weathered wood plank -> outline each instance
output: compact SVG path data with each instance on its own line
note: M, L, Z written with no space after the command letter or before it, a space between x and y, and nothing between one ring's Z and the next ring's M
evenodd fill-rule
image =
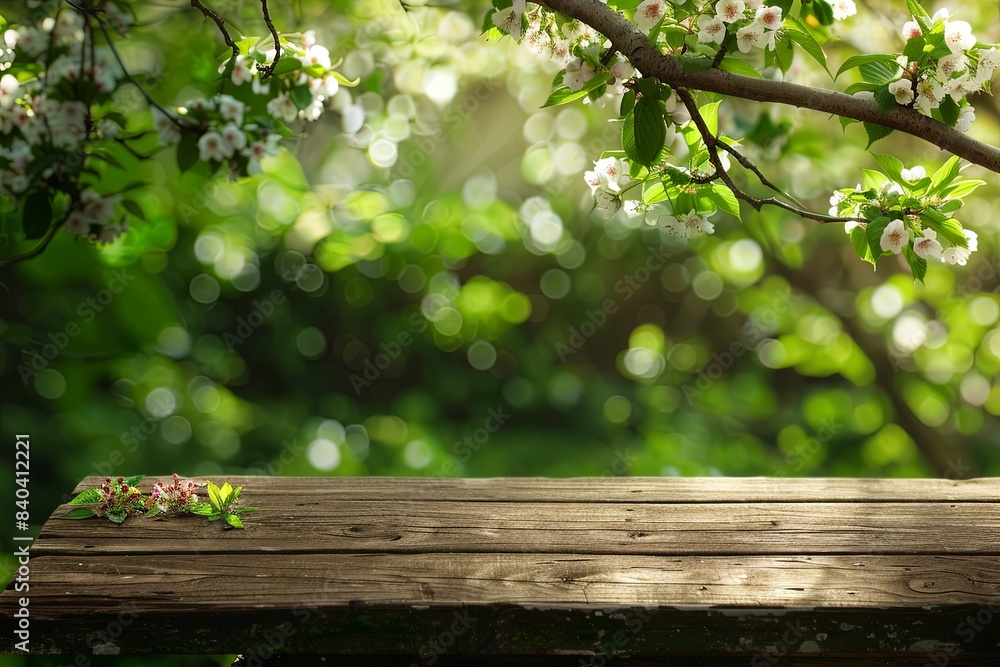
M385 605L459 608L463 605L512 605L527 608L567 608L642 607L781 609L794 607L932 609L950 606L997 604L1000 612L1000 556L982 557L919 556L702 557L582 556L575 554L434 554L315 554L176 557L172 556L46 556L32 559L32 617L36 620L61 620L83 613L116 613L132 602L151 614L210 613L257 609L292 610L306 604L327 609Z
M274 495L262 498L255 488L243 492L247 505L261 505L262 511L248 517L246 530L221 532L218 527L193 517L169 521L131 519L121 526L105 521L59 519L70 507L60 507L42 529L35 554L100 553L300 553L381 552L411 553L448 551L472 553L531 552L544 553L702 555L749 554L853 554L857 553L912 554L1000 554L1000 503L753 503L671 504L408 501L353 501Z
M48 520L31 552L32 649L36 652L207 653L326 654L365 661L374 656L455 664L485 656L513 656L585 666L610 664L607 652L691 665L708 656L736 657L743 664L822 664L818 657L851 656L849 664L987 664L985 655L1000 654L1000 555L1000 481L693 479L581 479L231 478L246 487L243 499L263 511L248 518L246 531L227 531L195 517L169 521L131 519L120 527L103 520ZM0 610L10 615L18 595L9 589L0 596ZM13 634L5 633L0 650L11 650Z
M196 652L285 652L367 654L374 648L385 654L555 654L584 656L610 652L638 655L719 654L759 657L774 653L908 653L914 656L997 650L1000 633L984 630L1000 616L999 558L944 557L798 558L723 558L593 557L537 555L324 555L173 558L147 556L114 558L109 556L44 557L33 560L32 639L36 652L119 651L123 653Z
M320 495L326 499L389 500L544 502L713 503L751 502L1000 502L1000 478L983 478L964 480L930 479L775 478L685 478L681 477L515 478L347 477L235 477L228 477L232 484L247 486L262 497L272 495ZM88 477L81 481L74 492L98 486L104 477ZM144 481L143 488L166 478L150 477Z

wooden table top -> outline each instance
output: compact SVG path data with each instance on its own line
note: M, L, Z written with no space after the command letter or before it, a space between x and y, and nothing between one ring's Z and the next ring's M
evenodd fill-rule
M715 478L510 478L504 479L231 477L232 485L244 485L243 502L261 510L244 516L246 530L226 530L197 516L160 520L132 517L120 526L103 519L62 520L69 506L59 506L30 548L30 593L16 593L13 580L0 598L0 607L9 619L22 595L30 598L31 652L84 653L313 653L392 656L499 655L707 655L765 659L780 649L809 661L812 654L856 655L859 663L887 656L927 661L934 651L947 651L951 665L1000 648L1000 479L938 480ZM16 638L8 631L0 648L11 652ZM76 490L98 486L102 478L87 478ZM159 478L149 477L139 486L147 492Z

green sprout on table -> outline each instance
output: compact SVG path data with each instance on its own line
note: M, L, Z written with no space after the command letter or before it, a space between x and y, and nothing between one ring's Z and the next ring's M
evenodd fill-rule
M191 480L183 480L174 473L171 485L157 482L148 497L137 486L144 476L106 478L101 487L85 490L77 495L69 504L75 506L61 518L83 519L95 516L104 517L117 524L121 524L130 516L143 515L148 518L169 518L187 515L205 516L211 521L222 519L228 528L243 529L244 525L238 515L259 510L255 507L238 507L242 487L232 487L227 480L220 488L211 482L207 482L208 502L200 502L196 491L200 485Z
M257 507L237 507L243 487L239 486L234 488L226 481L221 488L208 481L207 488L210 502L197 503L192 510L194 514L205 516L211 521L222 519L230 528L243 529L244 525L238 514L258 511Z

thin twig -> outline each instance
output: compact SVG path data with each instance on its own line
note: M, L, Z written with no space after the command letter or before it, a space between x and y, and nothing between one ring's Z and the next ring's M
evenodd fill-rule
M267 0L261 0L262 11L265 22L271 34L275 48L275 58L269 65L263 66L258 65L258 71L260 71L262 80L266 80L272 75L277 64L282 54L282 50L276 29L270 17L267 4Z
M814 213L781 201L773 197L762 199L754 197L738 187L723 167L718 151L718 146L723 143L712 133L701 115L693 98L689 91L683 88L675 88L676 92L690 113L692 119L700 133L708 151L710 160L722 180L737 198L746 202L759 212L766 205L778 207L805 218L821 222L868 222L862 218L848 217L838 217ZM758 170L754 170L757 175L761 176Z
M135 80L124 65L123 61L108 32L104 21L95 15L98 21L99 26L115 59L119 65L126 80L138 89L149 105L157 109L175 125L182 130L199 133L199 129L194 126L182 123L169 111L153 99L151 95L146 91L144 87Z
M239 50L225 26L223 19L216 13L210 9L204 6L200 0L191 0L191 5L201 11L204 16L215 22L225 41L226 45L230 47L234 58L240 55Z
M59 229L64 225L69 216L68 213L62 219L51 226L37 247L27 252L13 256L0 262L0 270L4 269L19 262L36 256L45 250L54 238Z

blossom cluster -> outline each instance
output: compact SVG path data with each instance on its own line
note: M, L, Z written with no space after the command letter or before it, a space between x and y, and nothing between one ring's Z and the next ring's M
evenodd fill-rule
M875 154L888 176L882 176L874 172L866 172L866 184L835 191L830 199L830 215L857 218L864 221L849 221L844 228L853 238L857 235L859 243L855 247L861 257L874 263L882 254L904 255L918 278L922 278L927 264L917 265L918 261L927 262L935 260L952 265L966 265L971 254L978 249L977 233L962 227L950 214L962 207L962 199L985 182L958 180L958 160L954 157L932 176L920 165L905 169L893 158Z
M906 22L902 29L902 37L907 40L907 50L895 60L899 66L894 80L887 85L897 104L913 106L926 115L932 115L933 109L939 109L947 97L960 106L954 127L963 132L967 132L975 118L975 110L964 98L987 87L1000 64L1000 52L997 48L981 49L969 23L962 21L951 21L948 9L941 9L928 21L923 21L924 27L917 20Z
M213 165L228 164L230 175L236 177L261 173L260 160L267 155L277 155L277 145L282 137L275 122L290 123L299 120L310 122L319 119L329 102L338 91L343 78L333 70L329 50L316 42L314 31L308 31L296 42L280 40L280 56L275 48L261 51L255 46L223 63L219 69L220 74L226 75L242 100L233 95L219 94L211 98L196 97L168 114L154 108L154 122L160 145L179 143L185 131L198 134L197 146L200 160ZM251 115L248 108L254 106L259 95L266 100L267 119ZM272 69L277 75L266 78Z
M781 8L776 6L764 6L761 0L719 0L715 6L715 16L703 15L698 18L698 41L704 43L715 43L721 45L727 34L728 26L737 22L744 24L736 30L737 45L741 52L748 53L755 47L774 50L777 31L784 25Z
M123 477L113 478L107 477L104 482L99 488L100 500L98 506L94 509L96 515L102 517L107 516L119 523L127 517L143 513L146 507L145 500L138 487L129 485Z
M64 161L52 157L87 154L90 145L96 137L115 137L120 129L118 116L95 118L91 106L76 97L81 83L89 84L94 102L107 100L120 83L123 74L108 46L85 45L85 20L83 14L69 7L62 6L36 24L14 25L3 32L0 50L0 105L0 196L16 201L32 190L54 190L69 193L71 205L79 209L67 219L66 230L108 244L127 229L123 213L115 209L121 198L107 197L91 189L80 190L65 183L75 175L68 170ZM120 35L125 35L133 22L133 16L108 0L103 0L94 7Z
M129 142L150 134L135 125L118 92L136 81L129 77L114 45L99 38L127 37L136 23L131 4L125 0L99 0L80 6L52 2L49 15L32 14L30 23L6 25L0 18L0 205L23 209L26 237L39 236L52 224L62 224L67 232L100 243L111 243L129 229L129 217L142 214L137 204L102 186L101 172L109 164L122 168L114 152L139 153ZM261 173L260 159L277 153L281 137L296 135L286 123L316 121L343 85L354 85L333 69L329 49L317 43L314 31L286 39L241 37L236 43L238 53L220 66L226 94L191 99L174 109L150 100L153 130L160 146L178 145L178 164L187 169L198 158L214 169L225 166L232 178Z
M191 513L198 502L198 497L196 492L197 486L193 480L182 480L174 473L172 485L165 485L161 482L155 483L147 503L148 507L160 514L167 516L174 516Z

